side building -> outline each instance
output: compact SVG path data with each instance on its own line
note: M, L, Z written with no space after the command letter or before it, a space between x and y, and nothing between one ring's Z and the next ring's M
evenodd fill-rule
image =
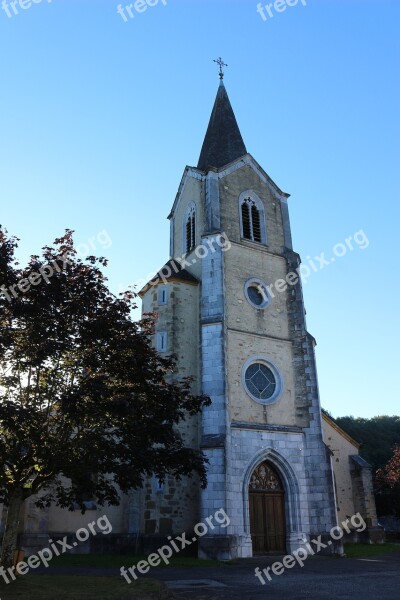
M332 458L337 504L337 509L339 524L344 522L353 515L359 513L363 518L367 526L364 532L351 531L350 535L345 535L345 541L376 543L384 543L384 530L378 523L373 487L373 480L372 467L360 455L361 445L349 435L332 419L326 413L322 413L322 418L324 438L332 454Z

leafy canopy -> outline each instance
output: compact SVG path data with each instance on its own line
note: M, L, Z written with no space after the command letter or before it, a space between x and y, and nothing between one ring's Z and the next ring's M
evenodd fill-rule
M168 472L177 478L198 474L203 486L206 482L204 457L202 453L186 446L177 426L185 420L194 416L210 401L205 396L192 396L190 379L177 380L174 359L161 357L150 345L154 319L150 316L137 323L131 317L136 295L131 291L118 298L110 293L102 268L108 264L104 258L87 257L84 261L78 258L73 243L73 232L69 230L50 247L43 248L42 256L32 256L27 266L22 268L14 258L18 240L0 229L0 502L7 502L14 493L22 493L24 498L43 490L37 505L42 506L54 501L64 508L78 502L82 509L85 498L96 498L99 503L119 504L119 494L141 486L145 477L154 474L162 480Z

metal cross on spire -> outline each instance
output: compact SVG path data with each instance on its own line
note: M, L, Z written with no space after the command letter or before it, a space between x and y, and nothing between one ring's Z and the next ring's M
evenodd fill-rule
M223 80L224 76L224 74L223 67L227 67L229 66L225 63L223 61L221 57L217 58L219 59L214 59L213 63L214 62L218 64L220 69L219 74L220 79Z

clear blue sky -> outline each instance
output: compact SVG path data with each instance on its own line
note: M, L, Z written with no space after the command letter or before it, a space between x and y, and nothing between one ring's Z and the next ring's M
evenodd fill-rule
M400 285L397 249L399 222L399 0L310 0L263 20L256 10L256 0L168 0L166 7L161 3L125 22L117 12L117 2L109 0L43 0L10 17L0 9L1 92L0 97L0 222L21 239L19 256L24 259L61 234L66 227L76 230L76 243L85 244L94 237L95 253L109 257L109 285L116 292L158 270L169 256L169 225L166 219L176 193L184 167L196 164L218 84L217 70L212 60L221 55L228 64L226 84L247 148L281 189L291 194L290 207L294 246L305 261L324 252L330 257L334 246L362 229L370 241L367 249L356 248L310 277L304 289L309 331L318 339L317 355L322 405L335 416L350 415L370 417L379 414L399 414L398 363Z

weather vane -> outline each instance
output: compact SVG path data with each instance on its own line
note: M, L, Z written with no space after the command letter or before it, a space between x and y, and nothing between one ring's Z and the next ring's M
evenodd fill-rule
M229 66L225 63L223 61L221 57L212 61L218 64L220 69L219 74L220 79L223 80L224 76L224 74L223 67L227 67Z

